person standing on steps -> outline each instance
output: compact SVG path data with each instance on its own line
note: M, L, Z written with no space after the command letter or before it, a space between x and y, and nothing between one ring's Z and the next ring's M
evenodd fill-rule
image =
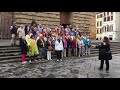
M23 37L25 36L24 25L21 24L20 28L18 28L17 32L19 39L19 46L21 46L22 38Z
M57 61L62 61L62 53L63 47L63 43L62 38L61 40L59 35L55 42L55 49L57 56Z
M18 28L16 24L16 23L15 21L11 27L10 26L11 34L11 46L17 45L16 44L17 34L17 30Z
M20 48L21 46L22 59L22 63L24 63L22 64L27 63L26 58L27 53L28 49L26 39L25 35L23 38L22 36L21 44Z
M102 43L98 45L93 45L92 43L92 46L99 49L99 60L101 60L101 62L99 70L103 70L104 60L106 63L106 70L109 71L109 60L112 60L112 56L110 46L110 42L108 38L108 37L105 36L102 41Z

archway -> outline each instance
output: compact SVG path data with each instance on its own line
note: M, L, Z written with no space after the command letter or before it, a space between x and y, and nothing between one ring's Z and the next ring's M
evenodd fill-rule
M64 26L64 28L68 25L72 24L72 12L60 12L60 24Z

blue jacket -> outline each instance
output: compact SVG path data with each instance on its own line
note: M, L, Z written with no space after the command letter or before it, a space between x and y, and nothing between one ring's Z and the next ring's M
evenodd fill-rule
M90 45L91 44L91 40L89 39L84 39L83 37L83 41L85 45Z

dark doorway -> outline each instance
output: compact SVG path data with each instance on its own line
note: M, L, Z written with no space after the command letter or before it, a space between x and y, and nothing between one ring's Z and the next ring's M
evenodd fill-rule
M66 26L71 24L69 24L63 24L61 25L65 28L68 27Z
M60 12L60 24L64 26L65 29L67 27L65 26L72 24L72 12Z

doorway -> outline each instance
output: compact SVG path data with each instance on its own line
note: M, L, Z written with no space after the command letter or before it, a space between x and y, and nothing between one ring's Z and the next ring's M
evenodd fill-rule
M64 26L65 29L67 25L71 25L72 23L72 12L60 12L60 24Z
M10 39L11 36L10 27L13 23L14 15L14 13L12 12L0 12L0 37L1 41L3 39Z

